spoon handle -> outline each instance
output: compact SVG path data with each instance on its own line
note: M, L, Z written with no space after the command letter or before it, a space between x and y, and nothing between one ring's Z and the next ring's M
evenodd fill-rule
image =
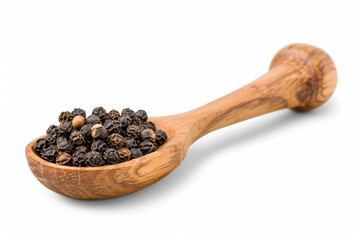
M190 119L192 123L189 131L191 135L189 142L189 146L198 139L208 133L235 123L277 110L288 108L297 111L307 111L315 108L321 105L328 100L334 91L337 83L337 75L334 63L330 57L322 50L316 47L304 44L294 44L281 49L275 56L272 61L269 71L265 74L249 84L199 108L182 114L179 116L181 120Z

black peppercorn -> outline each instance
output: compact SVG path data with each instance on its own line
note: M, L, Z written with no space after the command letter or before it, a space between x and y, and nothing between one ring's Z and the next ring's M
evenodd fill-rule
M158 145L161 145L165 143L167 139L167 134L162 130L156 130L155 133L156 137L156 141Z
M107 142L110 147L116 149L120 149L123 145L124 147L125 141L124 137L117 133L114 133L112 134L108 137Z
M56 159L58 153L57 152L57 147L54 145L52 145L50 146L44 150L44 151L41 156L41 158L49 162L53 162L54 163Z
M61 134L65 134L66 135L70 134L70 133L73 129L72 122L70 121L65 121L63 122L59 125L58 129Z
M101 121L99 117L100 116L95 115L91 115L87 117L86 120L86 124L90 124L93 125L101 123Z
M135 138L127 137L125 139L125 144L126 148L134 148L138 147L137 140L136 142Z
M75 146L74 152L81 151L88 152L88 149L84 146L77 146L76 148Z
M140 134L140 128L138 126L134 125L130 125L127 129L127 136L130 137L138 138Z
M134 119L138 119L142 122L146 122L148 118L147 113L143 110L138 110L135 114Z
M146 125L146 128L153 130L155 133L156 129L156 125L152 122L151 121L143 123Z
M46 134L49 134L53 129L57 129L58 127L56 125L53 125L49 126L50 127L46 130Z
M91 124L87 124L83 126L80 130L81 134L86 138L89 138L91 135Z
M106 160L109 164L115 164L120 162L120 156L118 152L114 149L113 148L109 148L103 153L103 157L105 161Z
M83 145L85 143L85 139L83 135L82 135L80 131L74 131L70 134L69 139L73 145Z
M63 152L70 153L72 152L73 146L70 142L71 141L69 141L65 139L66 140L59 141L57 144L57 148L59 152Z
M65 121L71 121L74 117L75 116L71 113L67 111L63 112L61 112L59 116L58 121L61 123Z
M36 141L35 150L37 153L41 155L47 146L47 140L45 138L41 138Z
M131 154L131 158L138 158L143 156L143 154L139 148L131 148L130 150Z
M149 129L146 129L142 131L141 134L141 139L142 141L149 140L153 142L157 141L156 140L156 136L153 130Z
M97 151L103 153L108 147L106 143L104 141L100 140L98 140L94 141L91 145L91 150L93 151Z
M99 124L94 124L96 125L92 126L91 131L91 135L93 139L103 139L107 138L108 134L106 129L103 125Z
M131 153L129 149L127 148L122 148L116 151L118 152L120 158L120 162L124 162L129 161L131 157Z
M107 117L107 113L105 109L102 107L96 107L98 108L94 108L92 112L93 115L97 115L101 120L103 120Z
M126 108L122 110L121 116L127 115L131 117L131 118L135 116L135 112L129 108Z
M130 116L128 115L122 115L119 120L120 127L125 128L126 128L130 125L132 124L132 120Z
M113 120L119 120L120 116L120 113L116 110L112 110L108 113L108 117Z
M74 153L72 157L73 161L73 166L79 167L81 166L85 166L85 156L88 151L86 147L82 146L78 146L77 148L76 146Z
M103 158L99 152L93 151L89 151L85 156L85 162L87 166L91 167L95 167L105 165L105 160L104 162Z
M74 111L73 109L72 114L75 116L73 117L80 115L84 117L85 119L86 117L86 111L80 108L74 108Z
M57 144L62 141L67 141L67 140L66 136L62 135L58 136L58 138L56 140L56 144Z
M150 129L154 131L156 131L156 128L154 123L152 122L144 122L146 123L141 123L139 126L141 131L145 130L146 129Z
M59 128L54 128L47 134L46 139L47 141L52 144L55 144L58 137L59 136L61 135L58 129Z
M153 142L149 141L150 140L146 140L142 142L139 146L139 147L141 151L144 155L148 154L156 150L156 147Z
M59 153L56 159L56 164L65 165L69 166L72 165L72 156L69 154L65 152L59 152Z
M107 119L104 124L105 129L106 129L109 134L113 133L118 132L118 129L116 125L116 121L110 120L112 119Z

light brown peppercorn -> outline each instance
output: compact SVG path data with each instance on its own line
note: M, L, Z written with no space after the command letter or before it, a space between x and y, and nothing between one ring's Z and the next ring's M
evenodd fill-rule
M107 138L108 134L106 129L105 128L102 124L94 124L96 125L92 126L91 131L91 136L95 139L103 139Z
M78 115L74 117L72 121L72 124L75 129L79 129L83 126L85 125L86 121L86 120L82 115Z
M116 151L119 153L120 158L120 162L125 162L130 160L131 154L130 150L127 148L122 148Z
M146 129L142 131L141 132L141 139L142 141L149 140L153 142L157 141L156 140L156 136L155 132L151 129Z
M56 159L56 164L65 165L69 165L73 164L71 162L72 156L69 154L65 152L59 152L59 154Z
M116 110L112 109L114 110L111 110L108 114L109 118L113 120L119 120L120 116L120 113Z
M58 118L58 121L61 123L65 121L71 121L74 117L74 116L71 112L67 111L63 112L61 112Z
M123 146L125 145L125 141L124 137L117 133L114 133L112 134L108 137L107 142L110 147L115 149L119 149Z

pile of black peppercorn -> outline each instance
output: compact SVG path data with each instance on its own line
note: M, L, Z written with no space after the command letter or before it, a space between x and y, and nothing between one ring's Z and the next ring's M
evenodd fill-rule
M81 167L94 167L106 165L122 163L148 154L153 152L167 140L167 134L162 130L157 130L153 122L147 121L148 117L146 112L142 110L135 112L128 108L122 110L121 114L116 110L111 110L108 114L103 107L98 107L92 110L92 115L86 117L86 112L82 109L76 108L71 112L61 112L58 119L60 123L59 126L51 125L46 132L47 136L36 141L35 151L46 161L62 165Z

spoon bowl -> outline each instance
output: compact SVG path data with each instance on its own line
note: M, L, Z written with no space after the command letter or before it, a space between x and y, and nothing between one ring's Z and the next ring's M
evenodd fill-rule
M139 158L134 159L130 161L118 164L96 167L76 167L59 165L45 161L35 152L36 139L29 143L26 148L26 157L31 170L37 179L46 187L60 194L74 198L81 199L105 199L123 195L142 189L158 181L167 175L172 171L181 163L187 152L178 150L178 144L182 141L181 136L175 136L174 128L162 121L163 118L150 118L149 120L155 123L158 128L164 130L168 136L168 140L154 152Z
M25 152L28 163L33 174L46 187L58 193L69 197L81 199L103 199L115 197L134 192L153 184L171 173L184 159L188 149L196 140L213 131L263 114L282 109L289 108L296 111L308 111L320 106L327 101L334 92L337 82L337 75L335 66L331 58L322 50L314 46L303 44L294 44L281 49L274 57L268 72L251 83L197 109L187 112L170 116L149 118L156 124L157 128L165 131L168 136L167 142L151 154L119 164L97 167L78 167L64 166L44 161L35 151L36 138L27 145Z

